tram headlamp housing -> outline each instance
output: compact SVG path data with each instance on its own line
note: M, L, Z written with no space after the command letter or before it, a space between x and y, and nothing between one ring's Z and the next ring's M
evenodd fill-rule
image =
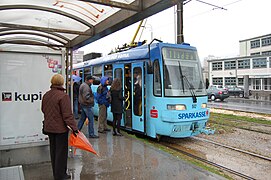
M180 104L176 105L172 105L168 104L167 107L168 110L186 110L186 105Z
M201 106L202 110L203 109L207 108L207 103L202 103Z

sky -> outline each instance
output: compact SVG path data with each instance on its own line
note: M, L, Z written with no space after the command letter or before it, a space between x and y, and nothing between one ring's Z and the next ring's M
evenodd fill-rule
M184 41L197 48L200 60L202 61L209 56L214 56L220 58L224 58L235 57L239 55L239 41L267 34L271 34L271 24L269 21L270 14L271 0L200 0L202 1L192 0L184 5L184 14L183 23ZM136 41L141 41L146 40L149 44L151 41L151 37L162 40L163 42L176 43L175 14L176 8L172 7L148 18L144 28L141 29L137 37ZM136 23L132 25L105 37L81 48L79 50L85 53L98 52L104 55L108 54L113 49L126 43L130 43L135 33L139 23ZM212 4L212 5L205 4L207 3Z

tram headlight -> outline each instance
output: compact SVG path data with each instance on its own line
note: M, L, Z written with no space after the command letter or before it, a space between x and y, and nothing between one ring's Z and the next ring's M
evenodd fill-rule
M207 108L207 103L202 103L201 106L202 110L203 109Z
M181 104L175 105L169 105L168 103L167 108L169 110L186 110L186 105Z

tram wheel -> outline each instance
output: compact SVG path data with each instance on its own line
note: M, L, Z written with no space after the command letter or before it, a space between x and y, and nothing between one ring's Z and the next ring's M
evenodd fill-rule
M143 134L135 133L135 136L138 138L144 138L144 135Z
M159 143L161 141L162 137L162 135L158 135L157 133L156 138L156 139Z

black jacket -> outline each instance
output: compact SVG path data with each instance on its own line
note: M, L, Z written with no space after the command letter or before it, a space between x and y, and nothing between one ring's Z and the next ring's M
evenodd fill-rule
M110 90L111 98L111 112L114 113L123 113L123 101L124 99L122 94L122 90Z
M74 99L79 97L79 90L80 86L79 82L77 83L78 82L74 82L73 87L73 97Z

